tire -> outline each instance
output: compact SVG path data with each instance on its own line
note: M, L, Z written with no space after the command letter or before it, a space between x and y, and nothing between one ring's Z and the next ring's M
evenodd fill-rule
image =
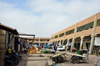
M18 58L14 58L14 64L17 65L18 65L19 61L19 59Z
M60 57L60 61L59 59L60 63L64 62L64 61L63 57Z
M61 62L59 61L59 57L57 57L57 63Z
M55 54L55 52L52 53Z
M76 64L79 63L79 57L75 56L72 58L72 63Z

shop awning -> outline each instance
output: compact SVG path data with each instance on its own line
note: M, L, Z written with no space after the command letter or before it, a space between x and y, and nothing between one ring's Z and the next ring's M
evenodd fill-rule
M95 37L95 40L94 45L96 46L100 46L100 37Z

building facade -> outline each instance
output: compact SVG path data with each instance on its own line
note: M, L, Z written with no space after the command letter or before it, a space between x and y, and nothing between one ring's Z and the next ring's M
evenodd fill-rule
M22 37L22 39L26 39L28 43L29 41L29 44L34 44L32 43L37 44L39 44L39 46L42 45L47 44L50 40L50 38L39 38L37 37L33 39L34 38L28 38L30 37L25 38L27 37Z
M34 41L34 43L38 43L39 45L43 45L48 43L50 39L51 38L35 38ZM29 42L32 43L32 39L29 39Z
M58 42L61 42L62 46L63 45L70 43L71 43L71 49L75 48L79 50L84 49L88 49L90 54L92 53L92 51L94 44L94 39L97 35L98 38L100 35L100 12L86 19L71 26L59 32L58 32L51 36L50 42L55 42L57 46Z

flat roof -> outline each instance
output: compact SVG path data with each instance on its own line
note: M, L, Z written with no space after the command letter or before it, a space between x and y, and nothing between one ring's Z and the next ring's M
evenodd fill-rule
M4 25L0 23L0 28L7 31L12 33L16 35L19 34L17 30L10 27Z

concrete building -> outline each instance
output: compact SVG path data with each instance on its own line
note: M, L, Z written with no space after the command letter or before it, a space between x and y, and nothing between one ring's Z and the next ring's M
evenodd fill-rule
M71 45L71 49L75 48L79 50L84 49L89 49L89 53L91 54L93 49L94 44L94 40L95 36L99 37L100 35L100 12L86 19L71 26L61 31L56 33L51 36L50 42L55 42L57 46L58 42L61 42L62 45L68 44L70 41Z
M35 38L33 43L35 44L36 43L40 45L43 45L48 43L50 39L51 38L39 38L37 37ZM25 38L28 39L29 43L32 44L32 42L33 38L27 38L29 37ZM25 39L24 36L23 38Z

